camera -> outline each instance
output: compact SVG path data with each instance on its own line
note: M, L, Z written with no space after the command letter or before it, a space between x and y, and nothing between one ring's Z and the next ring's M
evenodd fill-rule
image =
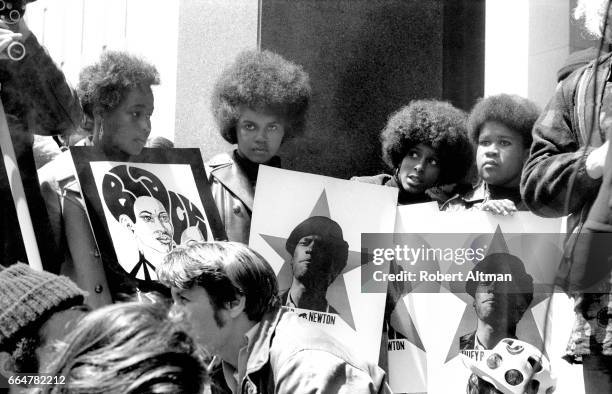
M26 9L26 5L36 0L0 0L0 20L10 25L18 23L24 15ZM12 60L17 61L23 59L26 53L24 45L19 42L13 42L6 49L7 56Z

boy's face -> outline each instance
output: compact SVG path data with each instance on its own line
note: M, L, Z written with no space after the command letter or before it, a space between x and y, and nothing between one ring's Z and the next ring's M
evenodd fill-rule
M239 152L253 163L267 163L271 158L277 154L284 136L285 130L284 122L279 116L259 111L255 111L247 107L241 107L238 121L236 129L238 148Z
M529 152L528 148L524 147L522 136L517 132L498 122L494 121L489 121L484 124L479 135L476 156L476 161L479 174L482 179L490 185L506 187L518 187L520 182L521 172L525 161Z
M428 189L432 187L437 183L440 173L440 161L434 149L427 145L421 143L409 149L406 155L400 165L398 176L401 185L404 190L412 194L419 194L423 193Z

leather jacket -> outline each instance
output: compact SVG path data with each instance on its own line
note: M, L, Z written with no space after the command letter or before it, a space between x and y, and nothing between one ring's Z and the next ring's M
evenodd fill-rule
M211 184L211 191L227 234L228 240L248 244L255 188L251 184L243 171L234 161L230 153L222 153L207 161L206 166Z

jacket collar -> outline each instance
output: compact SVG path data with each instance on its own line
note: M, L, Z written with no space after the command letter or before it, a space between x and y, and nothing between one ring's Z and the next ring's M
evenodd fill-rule
M248 359L246 369L246 375L259 371L269 362L270 354L270 349L273 337L277 326L279 322L286 310L283 308L279 308L276 310L265 314L259 324L259 327L256 334L249 343L248 348Z
M214 158L214 162L210 163L211 169L211 176L218 180L222 185L243 202L248 209L252 211L254 195L254 188L250 183L247 176L241 168L234 161L230 153L224 153Z
M469 203L473 203L482 202L488 198L489 194L487 187L485 182L480 181L471 191L462 197L463 200Z
M250 381L249 375L256 373L264 368L270 359L270 351L272 339L277 326L281 318L285 311L282 307L275 310L264 315L261 321L252 328L245 335L246 346L241 349L237 368L223 361L221 362L223 375L229 388L234 394L242 392L242 387L245 380ZM246 361L240 361L245 352Z

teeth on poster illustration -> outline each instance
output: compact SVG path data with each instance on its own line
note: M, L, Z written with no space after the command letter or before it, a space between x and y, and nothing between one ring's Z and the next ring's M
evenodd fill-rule
M323 328L341 342L345 343L372 362L378 363L385 302L385 293L366 293L361 291L361 233L390 233L394 230L397 191L393 189L334 178L261 166L258 174L249 245L265 257L277 274L282 305L291 309L304 319Z

